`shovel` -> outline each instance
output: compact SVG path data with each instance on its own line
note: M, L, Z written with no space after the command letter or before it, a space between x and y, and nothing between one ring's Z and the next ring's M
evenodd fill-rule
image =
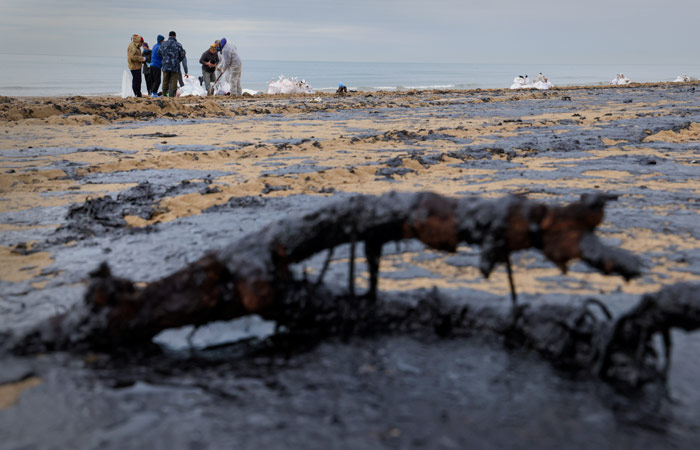
M214 90L214 86L215 86L226 71L228 68L227 66L221 73L216 79L216 80L210 87L207 93L208 97L209 96L213 95Z

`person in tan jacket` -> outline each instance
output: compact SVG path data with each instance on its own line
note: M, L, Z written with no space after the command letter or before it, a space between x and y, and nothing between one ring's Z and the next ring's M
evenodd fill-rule
M132 88L136 97L141 97L141 67L146 58L142 56L140 48L144 41L142 37L137 34L134 34L127 50L127 63L132 75Z

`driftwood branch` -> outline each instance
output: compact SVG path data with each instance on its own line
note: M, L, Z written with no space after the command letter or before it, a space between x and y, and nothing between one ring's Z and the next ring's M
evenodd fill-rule
M389 194L378 197L360 196L302 216L276 223L237 241L220 252L210 254L163 279L138 287L133 282L113 276L105 263L93 273L84 301L23 335L10 337L5 347L20 353L34 353L48 350L113 349L146 342L164 329L231 319L253 313L275 321L288 330L299 330L318 337L347 332L431 329L440 335L493 333L534 349L560 367L591 373L611 382L634 388L654 380L664 380L670 361L670 329L677 328L692 331L700 328L700 285L678 284L644 296L639 305L615 321L603 303L591 298L579 307L553 304L517 307L505 315L499 307L477 307L444 303L439 297L423 299L417 303L375 300L382 245L388 242L414 238L437 250L456 251L459 242L481 245L481 270L487 277L497 263L508 264L511 252L535 247L564 271L569 260L579 258L605 274L616 273L628 279L640 273L640 261L629 252L606 246L592 233L603 217L603 206L608 197L596 195L582 196L580 201L564 206L550 206L517 197L489 200L474 198L453 199L433 194ZM332 294L320 283L335 246L363 241L370 274L369 295L355 298L352 287L347 296ZM316 283L294 280L288 267L328 248L329 256ZM660 367L652 337L661 333L665 347L664 365Z
M40 341L53 348L68 348L84 342L97 347L112 347L147 341L164 329L229 319L253 313L272 318L280 317L280 302L291 279L289 267L322 251L347 243L364 242L370 275L370 299L376 295L382 245L388 242L414 238L435 249L454 252L460 242L479 245L482 251L480 270L487 277L497 263L508 263L511 252L534 247L564 271L569 260L579 258L604 273L617 273L628 279L639 274L641 262L631 253L604 245L592 232L602 220L604 203L611 198L604 195L583 195L580 201L564 206L551 206L514 196L493 200L484 200L476 197L452 198L430 193L392 193L381 196L357 196L308 214L280 221L235 242L220 252L208 254L196 262L161 280L139 288L129 281L112 276L106 264L94 273L84 302L68 313L53 319L50 325L42 329ZM354 274L350 280L349 296L354 297ZM355 263L351 257L350 273Z

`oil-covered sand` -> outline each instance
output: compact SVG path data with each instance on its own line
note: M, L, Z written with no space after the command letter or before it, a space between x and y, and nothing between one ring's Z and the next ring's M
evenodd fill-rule
M514 258L515 281L523 302L577 302L594 295L619 313L638 301L639 295L676 282L700 279L700 85L682 83L609 88L559 89L545 92L463 91L200 99L0 98L0 332L18 332L82 300L87 274L105 260L117 275L144 282L158 279L270 222L312 210L354 194L430 190L443 194L494 197L515 193L548 202L571 202L584 192L604 191L620 195L606 210L606 218L598 233L614 244L639 254L647 264L644 276L629 282L595 273L576 263L565 276L535 252L522 252ZM164 351L119 356L55 354L22 359L0 356L0 438L7 448L534 448L627 448L694 448L700 438L699 335L676 334L668 400L622 397L597 380L569 378L535 355L483 338L440 338L428 332L330 338L314 345L271 347L254 338L270 334L272 325L246 319L197 331L192 352L186 347L187 330L164 333L157 340ZM432 251L413 241L385 248L379 282L380 298L422 297L433 288L456 302L488 302L509 307L508 284L503 267L484 280L478 270L476 249L461 247L456 255ZM339 290L346 289L348 248L337 249L325 282ZM326 255L318 255L295 270L315 278ZM112 197L99 211L85 207L87 198ZM357 284L367 284L361 265Z

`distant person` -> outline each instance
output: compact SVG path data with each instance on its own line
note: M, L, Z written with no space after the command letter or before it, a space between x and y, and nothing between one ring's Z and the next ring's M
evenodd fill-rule
M185 52L185 56L182 61L181 63L185 74L185 78L189 78L188 72L188 68L186 54L186 50ZM181 71L178 75L178 78L179 86L182 87L184 86L184 82L183 77Z
M181 44L177 41L175 31L170 31L168 40L161 45L158 52L162 59L163 85L163 94L174 98L176 95L180 70L180 65L185 56L185 52Z
M226 38L222 38L218 43L222 53L221 62L219 69L224 79L229 85L229 93L232 95L241 95L242 93L241 81L242 67L242 62L238 54L236 46L231 43L228 43Z
M216 44L212 44L201 56L199 62L202 66L202 78L205 85L208 95L212 95L212 85L215 81L215 73L216 67L219 62Z
M127 54L128 66L132 75L132 88L136 97L142 97L141 90L141 70L142 64L145 60L141 53L140 48L143 42L143 38L137 34L134 34L127 50Z
M157 44L153 47L152 52L151 60L150 69L152 84L150 89L152 97L158 97L158 92L160 85L161 81L161 77L162 59L159 52L160 47L165 38L161 35L157 35Z
M147 87L148 95L150 96L152 92L152 85L153 85L151 73L150 62L151 64L152 51L149 46L148 43L144 42L142 48L143 48L142 55L145 59L142 70L144 75L146 87Z

